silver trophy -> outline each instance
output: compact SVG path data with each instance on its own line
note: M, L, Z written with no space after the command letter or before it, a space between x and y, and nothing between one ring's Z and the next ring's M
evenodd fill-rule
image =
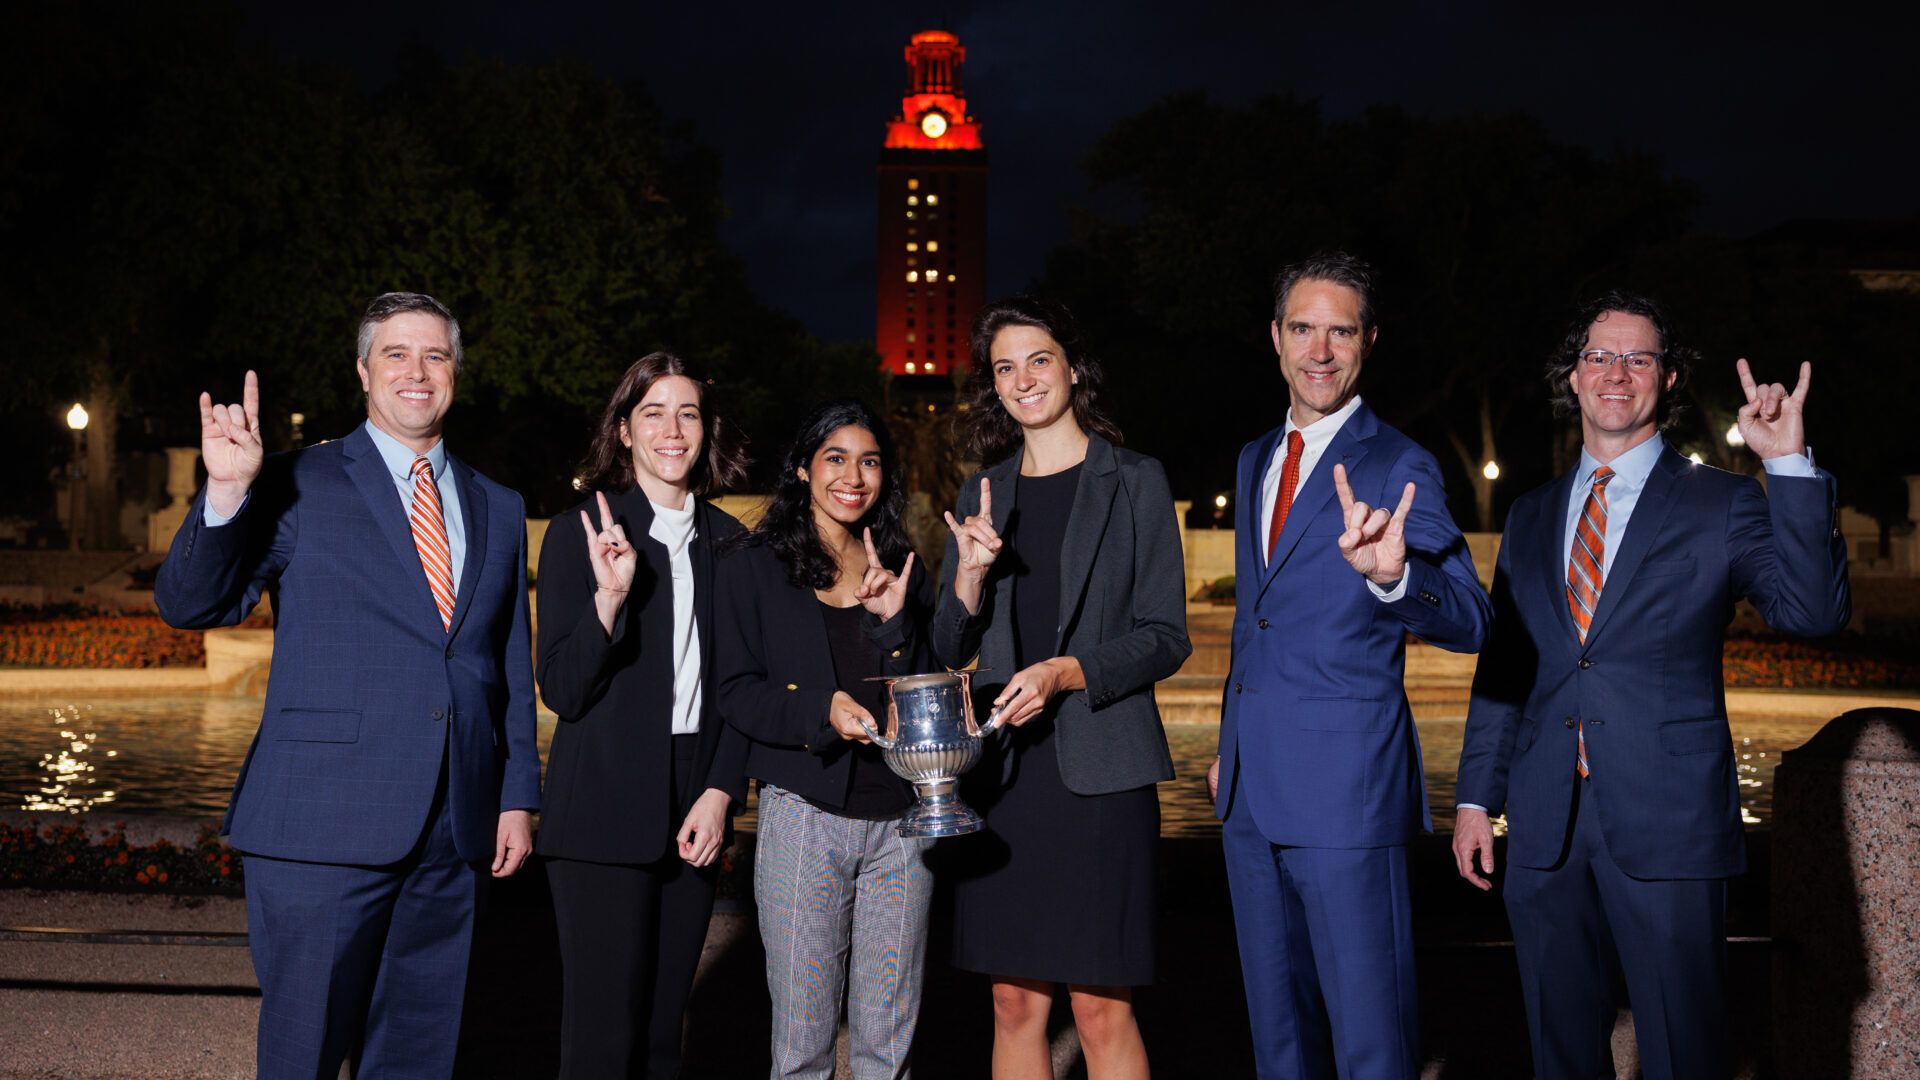
M877 731L864 719L862 725L892 771L913 785L918 801L898 825L899 834L906 837L945 837L975 832L983 826L982 818L962 801L957 792L957 779L980 758L982 737L1000 725L999 710L995 710L984 729L975 723L970 687L971 672L962 671L875 679L887 683L889 702L885 734Z

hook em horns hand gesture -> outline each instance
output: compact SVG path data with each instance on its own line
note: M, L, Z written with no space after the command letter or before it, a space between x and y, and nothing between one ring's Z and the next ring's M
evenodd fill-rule
M1389 586L1400 580L1405 571L1406 549L1404 534L1405 522L1414 500L1415 484L1411 481L1406 484L1396 509L1390 515L1384 507L1373 507L1355 499L1343 465L1334 464L1333 479L1341 504L1346 528L1337 541L1343 556L1353 568L1378 585Z
M1747 445L1763 460L1804 453L1806 448L1803 415L1804 404L1811 379L1810 362L1801 362L1797 385L1790 394L1781 383L1756 385L1746 359L1737 360L1736 367L1747 403L1738 410L1737 427Z
M897 575L885 568L880 559L869 527L863 531L863 539L869 567L862 582L855 590L855 595L866 609L884 621L892 619L902 608L915 556L913 552L908 553L901 572Z
M208 475L207 498L215 513L228 518L237 513L252 483L261 471L264 455L260 433L258 380L255 372L250 370L245 373L242 402L237 404L214 405L209 393L203 392L199 398L202 446L201 451Z
M621 524L615 520L605 494L596 491L597 510L600 523L596 526L584 509L579 512L585 534L589 560L593 570L597 589L624 595L631 587L637 568L637 552L628 539Z
M977 582L983 579L1002 547L1002 541L992 523L990 482L983 476L980 487L980 505L978 513L958 522L950 511L943 515L956 541L959 558L957 576L969 578Z

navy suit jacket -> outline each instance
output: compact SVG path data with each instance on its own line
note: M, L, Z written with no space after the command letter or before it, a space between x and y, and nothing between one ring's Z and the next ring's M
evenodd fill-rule
M1669 448L1660 455L1637 502L1606 579L1583 647L1567 605L1565 528L1574 472L1523 496L1511 508L1494 580L1494 637L1479 661L1459 768L1458 799L1509 817L1508 857L1519 866L1550 868L1561 854L1570 806L1579 724L1583 719L1591 777L1584 797L1591 800L1612 858L1629 876L1648 879L1723 878L1745 870L1745 850L1722 678L1722 640L1736 600L1750 597L1773 629L1807 636L1839 632L1851 613L1844 544L1836 528L1832 477L1769 477L1767 491L1755 480L1690 462Z
M1403 683L1406 633L1450 651L1476 652L1486 637L1491 608L1461 534L1449 515L1439 469L1432 455L1384 423L1362 402L1338 431L1295 496L1269 565L1262 558L1268 523L1259 518L1261 480L1284 430L1278 427L1242 449L1235 486L1242 515L1236 530L1236 593L1231 670L1224 697L1220 736L1221 782L1216 811L1222 818L1242 799L1264 835L1273 844L1333 848L1379 847L1407 843L1418 831L1431 830L1418 739ZM1404 530L1408 551L1406 588L1401 600L1384 604L1345 560L1336 543L1345 526L1331 472L1343 464L1356 499L1392 510L1409 480L1417 490Z
M539 779L528 611L524 506L520 497L448 456L465 523L466 552L450 631L442 626L396 485L364 425L345 438L268 459L239 516L220 528L203 524L204 489L197 497L155 581L155 604L169 624L188 629L237 624L268 589L276 607L274 655L261 725L237 781L223 830L238 850L267 857L326 863L381 865L405 858L425 831L444 759L448 770L446 802L459 855L473 864L492 860L500 811L539 808Z

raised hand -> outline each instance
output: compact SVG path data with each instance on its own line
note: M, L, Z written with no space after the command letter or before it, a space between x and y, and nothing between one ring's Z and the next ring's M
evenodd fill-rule
M614 518L604 493L596 492L597 511L599 519L597 527L584 509L580 514L589 560L595 577L594 606L604 630L611 638L615 617L627 598L637 570L637 552L629 541L622 527Z
M975 582L982 580L1002 548L1002 541L992 523L990 486L988 480L982 477L979 513L957 522L950 510L943 515L956 540L959 558L957 576L971 577Z
M1352 567L1378 585L1389 586L1400 580L1405 571L1406 551L1404 528L1415 494L1415 483L1407 482L1396 509L1391 515L1382 507L1373 507L1355 499L1343 466L1336 463L1333 468L1333 479L1341 503L1346 529L1337 540L1342 554Z
M201 453L208 475L208 500L214 511L222 517L233 517L262 468L264 451L260 436L258 379L253 370L245 373L242 404L215 405L206 391L199 396L202 442Z
M623 594L630 589L637 570L637 553L625 534L623 526L615 521L604 493L596 492L599 525L595 525L584 509L579 513L586 536L589 560L594 572L597 589Z
M1747 404L1738 411L1737 428L1746 443L1762 460L1804 453L1806 448L1803 414L1804 403L1811 380L1811 362L1801 362L1797 385L1790 394L1781 383L1756 385L1746 360L1742 358L1735 363Z
M892 619L903 607L915 553L909 552L900 574L896 575L884 567L877 552L869 527L862 532L869 567L862 582L855 590L855 595L866 609L884 621Z

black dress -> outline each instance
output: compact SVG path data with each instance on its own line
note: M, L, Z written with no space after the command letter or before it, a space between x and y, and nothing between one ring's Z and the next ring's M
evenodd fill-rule
M1062 781L1054 737L1052 706L991 748L963 781L964 798L987 819L981 835L943 842L942 871L954 884L954 966L995 975L1092 986L1138 986L1154 982L1156 889L1159 806L1154 786L1095 796L1075 795ZM1053 657L1060 617L1060 556L1081 466L1054 475L1019 478L1000 559L1014 559L1014 641L1020 668ZM997 682L1014 673L995 673Z

